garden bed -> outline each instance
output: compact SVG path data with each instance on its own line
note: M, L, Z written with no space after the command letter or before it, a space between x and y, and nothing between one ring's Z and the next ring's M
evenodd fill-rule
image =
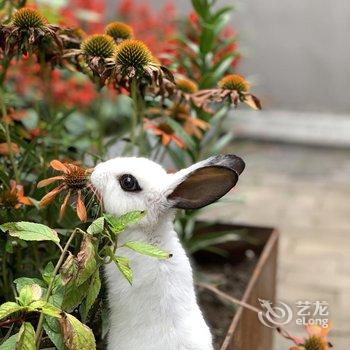
M223 244L216 246L228 253L225 258L208 252L195 253L194 260L200 279L208 283L216 284L220 290L255 307L259 307L258 298L265 299L273 301L275 296L276 276L276 266L278 233L270 228L221 224L217 224L198 229L198 234L208 232L208 230L242 232L243 240ZM273 331L260 323L255 313L246 309L231 304L211 291L200 288L199 297L200 304L214 337L214 348L220 350L250 350L254 349L271 350L272 346Z

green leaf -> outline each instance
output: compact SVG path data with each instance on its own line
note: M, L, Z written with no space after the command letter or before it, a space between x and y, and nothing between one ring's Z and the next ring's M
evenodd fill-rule
M0 350L15 350L16 348L16 344L18 333L16 333L7 339L4 343L0 345Z
M129 261L127 258L119 256L114 256L113 259L117 266L120 271L130 284L132 284L133 277L133 273L129 265Z
M207 0L192 0L192 5L195 10L199 16L205 19L206 18L207 18L209 11L209 5Z
M108 214L104 214L104 217L110 226L111 230L116 234L123 232L126 228L128 226L136 223L144 217L145 213L144 211L132 211L130 212L125 214L118 217Z
M64 343L68 349L73 350L80 350L84 349L95 350L96 346L95 339L93 333L90 328L83 324L77 319L73 316L69 314L64 314L60 321L61 328L63 336Z
M39 280L41 279L35 278L21 277L14 280L14 282L16 285L17 292L20 293L24 286L36 284L43 288L47 287L46 286L44 282L45 281Z
M46 333L55 346L58 350L65 350L67 349L64 343L62 334L60 332L60 326L57 318L45 317L45 321L43 325L43 327Z
M35 311L40 312L48 316L59 318L61 313L61 310L53 305L43 300L33 301L29 306L29 310L31 311Z
M0 226L1 230L8 231L10 236L15 237L27 241L52 241L58 245L60 241L56 232L50 228L42 224L35 223L31 222L19 221L21 222L12 222L6 223Z
M86 296L88 292L90 284L90 280L89 279L77 288L76 283L75 285L74 280L70 282L65 286L64 290L64 294L62 304L62 309L69 312L75 309L78 305L82 303L83 300Z
M12 314L22 310L25 309L24 307L14 302L5 302L4 304L0 305L0 319L6 318L8 316Z
M78 287L82 284L95 272L97 267L97 263L95 257L95 248L92 243L91 236L85 234L82 241L81 246L76 258L77 266L78 270L75 279L76 286Z
M24 323L23 323L18 334L16 348L16 350L36 350L35 337L35 332L33 327L31 323L27 322L26 322Z
M54 268L54 266L52 262L50 261L45 267L41 275L46 284L49 284L51 280L53 274Z
M88 291L86 296L85 303L83 307L83 317L85 320L87 316L99 293L101 288L101 283L99 271L98 269L93 275L90 280L89 283Z
M92 224L88 227L87 232L88 233L92 235L97 235L102 233L104 229L105 218L104 217L100 217L92 222Z
M168 117L167 119L166 117L166 123L170 125L171 128L175 131L176 135L180 137L186 144L189 149L189 150L193 151L195 148L195 143L192 138L188 135L180 124L176 121L175 120Z
M28 285L25 285L21 290L17 299L19 303L23 306L27 306L32 302L40 299L42 295L42 288L37 284L32 284Z
M136 241L128 241L130 242L126 242L123 246L127 247L141 254L153 257L159 259L167 259L169 258L173 255L169 253L150 244Z

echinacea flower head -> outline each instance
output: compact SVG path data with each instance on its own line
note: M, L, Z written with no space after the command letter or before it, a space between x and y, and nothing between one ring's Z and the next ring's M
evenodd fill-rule
M331 327L330 323L329 323L323 327L319 326L320 325L309 324L305 326L308 336L303 339L301 338L290 335L287 331L282 329L278 329L281 335L290 340L294 342L296 346L294 346L289 350L328 350L332 347L332 343L328 342L327 337Z
M133 31L132 27L122 22L113 22L109 24L108 24L105 29L105 33L110 36L117 42L119 42L126 39L131 39L133 36Z
M63 163L57 160L53 160L50 164L53 169L62 173L63 174L40 181L37 186L39 188L49 185L59 180L60 184L43 197L40 202L40 206L44 207L52 202L58 194L64 191L68 191L61 206L60 213L60 217L62 218L68 205L70 199L72 195L76 194L76 211L79 218L84 223L87 219L86 208L82 198L82 191L89 187L89 178L91 171L90 169L85 169L75 164L67 163Z
M16 181L12 180L10 182L10 188L2 191L0 194L0 207L7 208L12 208L17 209L21 207L23 205L31 205L33 204L30 198L26 197L24 194L24 189L22 185L17 185Z
M176 80L176 87L180 90L185 93L194 93L198 91L198 86L195 82L190 79L186 78L179 78L177 79Z
M62 38L60 36L59 31L59 27L48 23L47 19L43 16L35 9L27 7L23 7L15 12L12 17L11 22L8 24L0 26L0 45L5 54L10 56L37 53L45 54L45 58L47 58L54 62L53 57L57 59L61 53L63 48Z
M95 34L87 37L81 44L81 50L85 55L93 57L108 58L112 57L114 54L116 49L116 45L112 37L108 35L104 34Z
M239 92L239 93L244 92L249 92L250 86L246 79L241 76L237 74L229 74L224 77L220 80L218 84L221 89L228 90L235 90Z
M12 21L13 25L19 28L23 29L36 28L40 28L46 25L47 21L45 17L40 14L36 9L24 7L15 12L13 16Z
M141 41L133 39L127 39L120 43L117 47L116 56L115 60L117 65L121 67L122 72L126 72L131 69L133 69L137 72L142 72L149 64L153 63L153 57L151 52L147 46Z

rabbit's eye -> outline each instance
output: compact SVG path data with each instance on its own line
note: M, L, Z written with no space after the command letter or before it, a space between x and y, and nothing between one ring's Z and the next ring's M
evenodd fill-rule
M133 176L129 174L124 174L119 178L119 182L123 190L126 191L135 192L140 191L142 190L136 178Z

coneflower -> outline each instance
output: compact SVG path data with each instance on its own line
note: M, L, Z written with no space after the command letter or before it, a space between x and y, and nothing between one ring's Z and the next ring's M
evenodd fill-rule
M237 74L230 74L223 77L219 82L217 88L202 90L192 94L191 98L194 104L201 108L208 109L209 103L216 102L220 103L224 101L229 101L230 104L237 106L239 102L243 102L252 108L256 110L261 109L261 105L259 99L255 96L249 92L250 88L250 84L241 76Z
M113 22L109 24L108 24L105 29L105 33L110 36L118 43L124 40L133 38L133 31L132 27L122 22Z
M176 88L185 93L194 93L198 91L198 86L195 82L188 78L182 77L176 79Z
M40 28L46 25L47 23L47 19L43 16L35 9L24 7L15 12L12 19L12 24L17 27L20 28L24 29L35 28Z
M111 58L115 54L116 48L115 42L111 36L104 34L95 34L87 37L81 44L81 50L84 55L92 57Z
M60 27L49 24L47 20L38 10L27 7L23 7L15 12L12 17L10 24L0 26L1 46L7 55L15 55L26 54L29 52L35 53L40 50L41 54L47 51L51 57L61 52L63 47L62 40L58 32Z
M218 84L218 85L221 89L228 90L235 90L239 92L240 93L245 92L249 92L250 86L250 85L245 78L244 79L241 75L235 74L229 74L221 79Z
M127 39L118 45L117 48L115 60L117 65L120 66L122 72L125 73L132 69L140 73L144 72L145 68L153 63L153 57L151 52L147 46L141 41L133 39Z
M60 184L43 197L40 202L40 206L44 207L51 203L62 191L68 191L60 208L60 217L63 217L71 196L76 195L76 211L79 218L84 223L87 219L86 207L82 198L82 191L90 186L89 181L89 177L91 173L91 169L85 169L75 164L67 163L63 163L57 160L53 160L49 164L53 169L62 173L63 174L40 181L37 186L39 188L49 185L59 180Z

